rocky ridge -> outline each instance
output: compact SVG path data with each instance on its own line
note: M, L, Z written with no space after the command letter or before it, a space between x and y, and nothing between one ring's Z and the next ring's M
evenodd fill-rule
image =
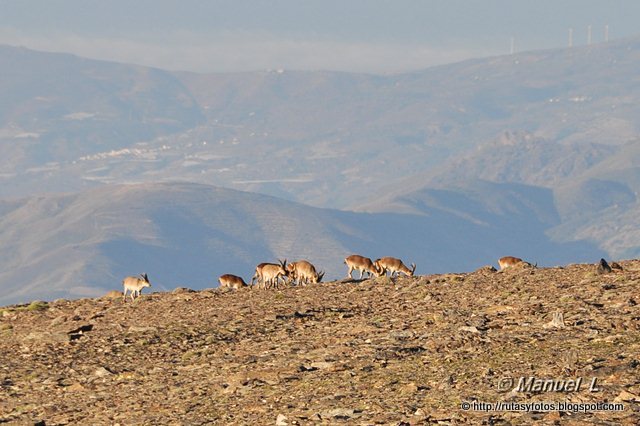
M421 276L392 280L385 277L358 282L340 281L271 291L244 289L238 291L177 289L172 292L145 294L134 302L123 302L119 291L98 299L63 300L0 307L0 423L61 425L66 424L365 424L415 425L420 424L639 424L640 412L640 260L620 262L624 270L599 275L595 265L580 264L551 268L511 268L498 273L487 267L472 273ZM623 411L551 411L463 410L463 403L495 403L500 401L524 404L539 401L623 404ZM581 390L555 392L517 391L518 377L583 381ZM595 377L597 392L587 389Z

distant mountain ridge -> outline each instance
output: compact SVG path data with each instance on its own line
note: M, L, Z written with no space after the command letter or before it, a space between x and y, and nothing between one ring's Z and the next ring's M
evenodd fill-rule
M588 163L593 154L583 147L594 146L601 151L636 140L639 90L635 71L640 63L640 40L632 39L583 47L533 52L467 61L412 73L386 76L329 72L279 71L204 75L168 72L142 67L87 60L68 55L51 54L6 47L0 50L0 67L11 70L0 91L4 95L0 115L0 144L5 162L0 171L6 182L0 195L30 194L44 189L54 191L80 189L104 183L186 180L263 193L322 207L352 208L368 201L388 184L435 171L444 163L505 139L504 135L557 145L558 154L576 157L574 161ZM544 167L545 157L541 166L525 164L519 179L526 184L545 184L569 177L566 171ZM501 150L505 163L515 154ZM28 81L42 81L27 90ZM46 188L39 186L46 176ZM20 69L35 71L19 74Z
M110 287L128 263L114 254L121 252L153 252L163 259L156 267L172 263L169 248L151 243L161 228L179 256L190 245L173 226L186 220L200 242L193 250L231 261L244 271L259 259L276 255L315 256L340 270L334 254L378 248L381 255L415 256L419 267L429 271L469 270L507 253L538 259L547 264L593 261L592 257L640 257L639 205L640 157L637 118L640 114L640 38L581 47L521 53L436 67L412 73L384 76L348 73L279 71L204 75L163 71L0 45L0 194L3 229L1 243L25 252L9 253L0 283L27 282L40 289L64 259L76 259L54 279L66 284L80 277L111 276L89 286L88 295ZM276 196L270 216L248 227L263 241L259 244L247 235L228 235L194 211L199 196L188 196L178 210L149 217L136 215L136 226L113 222L109 227L128 229L135 241L94 233L88 213L110 210L99 198L111 198L112 185L176 185L180 181ZM75 253L67 241L75 232L50 218L37 217L60 203L72 203L75 196L84 208L62 211L67 223L82 223ZM297 236L311 248L289 251L275 231L280 227ZM322 232L305 237L305 222L319 212ZM247 203L240 203L225 217L253 216ZM419 254L419 237L429 242L433 237L442 252L429 248ZM201 242L198 235L219 232L219 238ZM185 263L210 274L210 265ZM124 209L112 213L112 217L125 221ZM84 293L82 284L73 284L76 296ZM135 198L126 202L138 206L136 212L145 210ZM154 237L147 242L138 227ZM199 287L212 284L209 279L196 282ZM67 294L64 286L49 295ZM161 206L172 204L170 198L162 198ZM41 253L34 261L29 253Z
M147 272L155 288L169 290L181 286L199 289L217 286L217 276L231 272L250 280L258 263L267 261L308 259L325 272L327 280L345 277L347 271L342 259L355 252L374 258L391 255L418 265L417 272L421 274L455 270L468 271L495 261L505 253L518 253L542 264L553 265L576 259L587 261L601 257L602 252L588 242L562 244L551 241L544 234L544 228L558 219L547 210L549 194L541 193L529 200L526 189L516 187L497 193L495 201L486 205L453 193L434 194L443 202L422 215L385 213L373 214L314 208L267 196L198 184L166 183L107 186L75 194L42 196L0 203L0 305L35 299L93 297L121 287L121 280L127 275ZM467 215L452 215L446 204L460 202L469 209ZM538 219L529 219L534 208L539 208ZM511 196L519 199L518 204L507 200ZM524 217L529 223L528 227L521 226Z

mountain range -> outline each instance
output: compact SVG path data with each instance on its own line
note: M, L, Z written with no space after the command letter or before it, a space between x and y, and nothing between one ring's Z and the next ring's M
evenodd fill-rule
M5 254L0 281L0 303L28 296L57 297L95 293L111 287L126 273L159 270L167 285L192 282L194 287L215 286L214 274L238 270L247 277L257 262L280 257L311 257L335 277L343 273L340 260L351 251L405 257L424 273L473 269L507 253L549 264L594 261L601 256L636 258L640 252L637 221L640 153L638 139L640 39L634 38L608 43L479 59L404 74L384 75L278 70L206 75L90 60L66 54L40 52L0 45L0 193L2 217L0 239ZM225 221L210 223L219 214L224 218L245 217L247 222L238 221L237 234L225 235ZM266 208L259 203L268 203L271 216L254 226L255 214ZM111 219L104 228L92 223L103 216ZM145 202L162 212L147 216ZM162 213L166 205L179 205L174 213ZM299 223L289 235L283 229L291 223ZM185 265L170 273L169 264Z
M422 274L456 270L472 270L486 264L494 264L504 252L519 252L542 264L557 264L573 259L600 256L600 251L590 243L555 243L545 236L544 229L558 219L546 209L550 193L518 185L485 184L497 190L497 195L490 203L451 192L432 191L423 195L442 203L425 214L348 212L339 210L315 208L269 196L192 183L149 183L145 184L109 185L72 194L39 196L0 203L0 290L0 305L22 302L37 298L45 300L100 296L111 290L121 290L124 275L147 272L154 290L171 290L179 286L198 289L216 287L219 274L232 273L250 281L257 263L308 259L326 273L325 280L345 278L347 269L342 260L351 253L359 253L375 258L392 255L417 264L416 273ZM538 217L530 218L531 209L539 208ZM487 206L495 201L502 205L489 210ZM455 212L456 207L468 209L468 214ZM520 226L526 217L531 226Z

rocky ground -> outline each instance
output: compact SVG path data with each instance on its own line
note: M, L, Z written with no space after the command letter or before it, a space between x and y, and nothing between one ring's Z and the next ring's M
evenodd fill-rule
M277 290L199 291L179 289L171 293L147 293L132 303L123 303L121 298L66 300L0 308L0 424L123 424L281 424L390 424L561 424L640 425L640 261L620 262L624 270L600 275L593 264L540 269L516 268L497 273L485 268L470 274L450 274L397 279L381 278L359 282L335 282ZM481 403L513 402L522 404L536 402L609 403L623 411L541 411L517 412L495 407L483 412ZM561 393L514 389L520 377L557 380L565 388ZM595 377L597 392L588 390ZM570 388L581 380L581 389Z

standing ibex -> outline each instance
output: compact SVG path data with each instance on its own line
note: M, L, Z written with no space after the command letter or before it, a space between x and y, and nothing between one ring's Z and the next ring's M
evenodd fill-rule
M290 279L298 281L298 284L309 284L307 283L315 284L321 282L324 275L324 272L317 273L315 266L309 262L305 260L299 260L301 261L294 262L287 265L287 271Z
M385 276L388 271L392 278L399 275L400 272L408 276L413 276L416 268L416 264L414 262L411 266L411 269L404 265L402 261L399 259L391 257L382 257L384 258L377 259L374 263L378 270L385 274Z
M379 270L370 259L359 255L351 255L344 259L344 263L349 267L347 278L353 279L352 274L354 270L360 270L360 279L363 279L364 272L368 272L369 276L375 275L377 277L381 276L383 272Z
M257 266L254 276L252 277L251 284L253 286L255 280L262 282L265 289L270 285L274 285L278 288L280 276L285 280L288 275L286 262L286 258L283 262L279 260L280 264L262 263Z
M523 265L537 267L537 262L535 265L531 265L531 263L523 261L522 259L511 256L507 256L499 259L498 262L500 269L501 270L518 265Z
M123 302L126 301L126 296L128 291L131 291L130 296L132 301L141 294L141 290L145 287L151 287L149 280L146 273L142 274L141 273L139 277L130 276L123 279L124 294L123 295Z
M220 276L218 280L221 288L225 288L236 289L236 290L242 287L247 287L248 285L241 277L231 274L225 274Z

